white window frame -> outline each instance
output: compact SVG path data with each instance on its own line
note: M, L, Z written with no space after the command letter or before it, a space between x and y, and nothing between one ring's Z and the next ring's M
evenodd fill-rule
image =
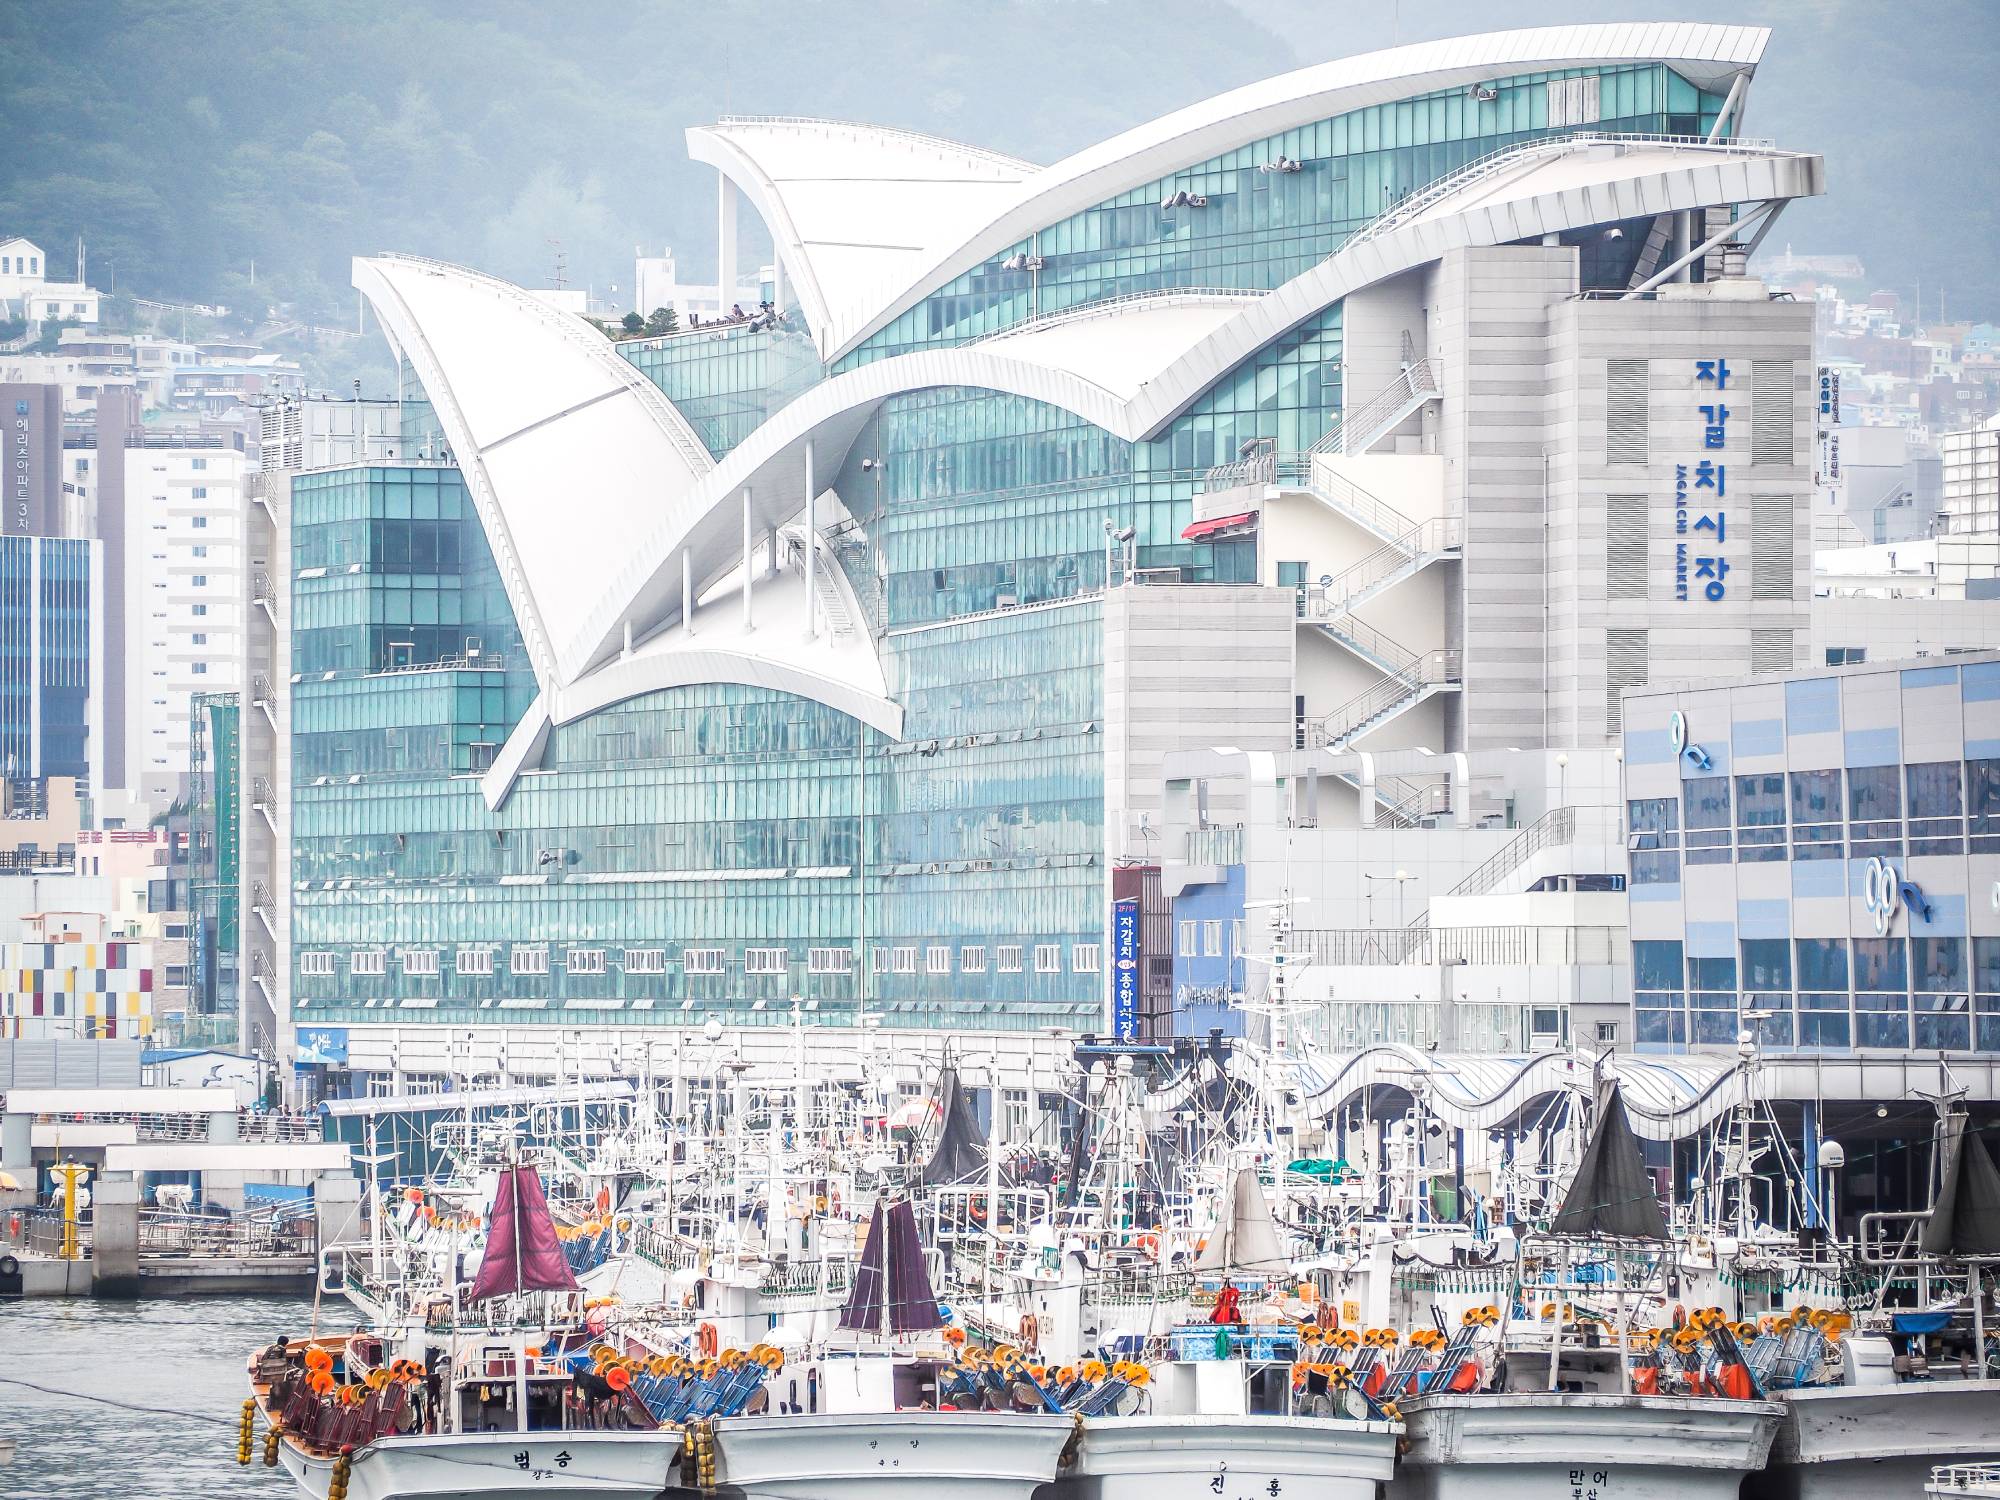
M747 974L771 976L783 975L789 972L789 948L747 947L744 951L744 967Z
M549 972L549 951L545 948L517 948L512 949L510 956L510 972L518 976L546 976Z
M1079 974L1094 974L1102 972L1102 944L1092 942L1073 944L1071 952L1071 972Z
M893 947L891 969L894 974L915 974L917 966L916 946L903 945Z
M331 977L334 973L335 955L331 950L323 951L301 952L300 957L300 973L302 977Z
M853 973L855 953L851 947L811 947L808 951L808 973L813 974L847 975Z
M1223 922L1219 919L1206 919L1202 922L1203 956L1212 957L1223 957Z
M1192 920L1182 920L1179 924L1179 956L1190 957L1198 956L1198 923Z
M980 974L986 972L987 962L987 949L983 946L967 946L961 950L959 966L961 974Z
M354 951L350 957L350 975L358 977L380 977L386 975L386 950L377 948Z
M399 963L403 974L407 977L436 977L440 972L439 951L433 948L410 947L399 950Z
M997 946L997 970L1002 973L1022 973L1023 948L1017 944Z
M1061 948L1059 944L1048 943L1035 945L1035 967L1037 973L1061 973Z
M925 953L925 973L932 975L949 975L952 971L952 950L949 946L933 945L927 947Z
M603 948L570 948L566 950L565 969L567 974L600 975L606 973L606 956Z
M718 947L695 947L682 949L681 962L684 974L693 975L722 975L727 951Z
M460 975L487 977L493 973L493 954L491 949L460 947L455 952L455 970Z
M623 968L627 974L648 974L663 975L666 970L666 951L662 948L625 948L623 955Z

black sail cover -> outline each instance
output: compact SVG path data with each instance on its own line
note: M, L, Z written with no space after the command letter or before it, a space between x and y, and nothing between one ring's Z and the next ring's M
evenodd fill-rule
M920 1181L926 1187L960 1183L985 1172L986 1152L982 1131L972 1110L970 1098L960 1084L955 1069L946 1066L940 1074L938 1096L941 1102L942 1126L935 1149L922 1171Z
M860 1265L839 1321L840 1328L874 1333L883 1329L883 1269L886 1262L889 1273L888 1330L899 1333L931 1330L940 1326L939 1305L930 1282L912 1207L907 1201L892 1204L886 1212L879 1201L872 1214Z
M1945 1141L1946 1157L1938 1194L1921 1238L1921 1249L1926 1253L1959 1258L2000 1257L2000 1172L1978 1134L1967 1130L1963 1117L1958 1117Z
M1561 1209L1550 1225L1550 1233L1581 1236L1599 1235L1648 1240L1666 1240L1667 1227L1652 1178L1644 1166L1639 1143L1631 1127L1616 1080L1607 1078L1599 1085L1595 1127Z

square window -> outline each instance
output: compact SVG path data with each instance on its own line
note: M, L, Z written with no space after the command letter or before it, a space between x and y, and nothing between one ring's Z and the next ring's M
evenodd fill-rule
M842 947L815 947L809 949L808 972L814 974L851 974L853 969L854 949Z
M1072 972L1080 974L1101 973L1101 945L1097 943L1080 943L1072 946Z
M386 971L386 952L380 949L355 951L350 957L350 973L355 976L383 976Z
M998 971L1004 973L1022 973L1023 948L1018 945L1002 945L997 948Z
M549 973L549 954L546 948L515 948L510 955L511 972L516 975L545 975Z
M968 974L984 973L987 965L987 952L984 946L969 946L962 949L960 955L960 972Z
M400 951L401 968L405 976L435 976L440 972L439 955L436 949L407 948Z
M892 971L897 974L913 974L916 969L916 950L914 946L898 946L893 949Z
M1060 973L1060 944L1037 944L1036 949L1036 973Z
M471 976L490 976L493 971L493 952L488 949L459 948L454 956L457 974Z
M947 946L931 946L926 949L925 969L927 973L933 975L948 975L951 971L952 949Z
M300 972L302 976L319 977L332 975L334 971L334 955L331 951L301 953L300 958Z

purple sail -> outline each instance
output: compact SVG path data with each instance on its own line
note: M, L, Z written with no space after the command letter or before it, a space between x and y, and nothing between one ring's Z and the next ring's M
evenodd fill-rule
M523 1165L502 1168L489 1223L489 1233L480 1267L467 1299L472 1301L536 1290L575 1290L579 1287L560 1246L536 1167Z

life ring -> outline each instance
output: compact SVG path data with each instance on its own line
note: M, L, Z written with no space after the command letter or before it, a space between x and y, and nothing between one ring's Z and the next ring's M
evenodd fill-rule
M1135 1243L1139 1249L1146 1253L1149 1258L1155 1261L1159 1260L1160 1248L1160 1240L1157 1234L1150 1232L1144 1232L1137 1236Z
M1037 1345L1039 1330L1038 1320L1032 1312L1022 1316L1019 1329L1021 1343L1024 1348L1032 1349Z
M11 1254L0 1255L0 1276L13 1276L18 1273L20 1264L17 1258Z
M699 1351L704 1358L715 1358L719 1348L719 1338L718 1331L713 1323L704 1322L699 1326L697 1339Z

